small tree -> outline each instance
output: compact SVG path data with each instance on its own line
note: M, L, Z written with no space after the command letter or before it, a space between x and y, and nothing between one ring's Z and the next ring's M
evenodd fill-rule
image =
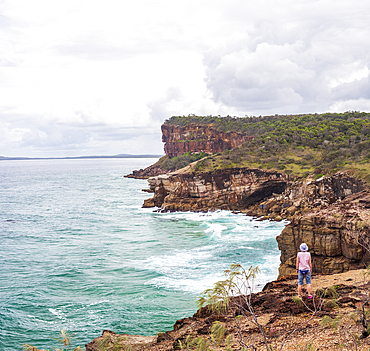
M239 264L232 264L229 269L224 271L226 278L226 280L215 283L214 288L205 290L202 295L198 300L198 307L208 306L208 308L219 313L225 312L232 307L237 309L240 315L236 317L236 322L239 333L239 342L244 348L249 346L244 342L241 331L240 322L241 316L247 317L260 331L267 350L268 350L268 343L264 329L257 320L257 317L252 304L252 293L254 289L254 282L257 275L260 271L258 267L251 266L246 270Z
M62 330L60 335L56 340L60 342L63 346L60 347L62 348L56 348L55 351L83 351L83 349L79 346L75 348L72 349L72 339L74 335L75 334L69 334L64 330ZM22 349L24 350L22 351L50 351L43 349L39 349L32 345L26 344L24 344Z
M229 310L233 310L237 315L235 319L239 342L243 349L251 348L256 349L254 345L255 341L254 338L248 346L243 337L241 322L241 318L244 317L250 322L257 327L262 337L263 343L268 351L272 349L264 328L258 321L256 312L253 306L254 288L255 279L260 271L258 267L251 266L246 270L239 264L231 264L230 269L223 271L227 279L215 283L213 288L205 290L197 301L199 309L205 306L212 312L217 312L218 314L225 313ZM278 350L282 350L285 343L293 334L312 320L317 312L321 310L323 303L323 298L320 297L317 304L313 298L313 307L309 307L302 299L301 303L306 309L311 312L311 316L303 323L299 325L285 336Z

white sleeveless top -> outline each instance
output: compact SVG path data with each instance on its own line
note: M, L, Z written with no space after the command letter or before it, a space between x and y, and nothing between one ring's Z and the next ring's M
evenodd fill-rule
M298 253L299 263L299 270L309 270L311 269L309 263L310 257L310 253L308 252L300 252Z

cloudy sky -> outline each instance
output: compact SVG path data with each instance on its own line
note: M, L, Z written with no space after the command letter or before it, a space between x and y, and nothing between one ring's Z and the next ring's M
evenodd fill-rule
M0 0L0 156L26 156L30 157L95 155L163 153L160 128L163 121L173 115L229 115L234 116L280 114L357 110L370 112L370 2L366 0L143 0L130 1L125 0Z

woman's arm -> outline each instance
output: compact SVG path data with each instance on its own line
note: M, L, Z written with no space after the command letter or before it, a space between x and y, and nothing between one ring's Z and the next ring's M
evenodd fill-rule
M298 272L299 268L299 256L297 252L296 266L296 269Z
M311 259L311 255L310 253L309 263L310 269L312 273L312 266Z

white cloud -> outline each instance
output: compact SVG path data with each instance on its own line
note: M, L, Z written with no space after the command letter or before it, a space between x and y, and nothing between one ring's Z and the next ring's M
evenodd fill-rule
M338 91L345 90L344 85L351 83L357 94L352 93L354 99L364 99L361 79L369 75L369 59L367 42L369 35L370 27L366 18L370 10L370 5L364 1L356 1L351 3L347 1L263 1L265 13L261 3L257 8L241 7L237 13L230 10L227 14L230 18L239 19L239 29L235 29L234 35L219 45L212 48L205 56L205 64L207 68L207 85L216 100L224 104L247 109L256 114L307 112L321 112L331 107L339 96Z
M368 47L370 6L367 1L321 0L262 0L258 2L249 0L159 1L140 0L133 2L110 0L104 2L81 0L66 0L59 2L44 0L3 0L0 5L0 125L4 134L0 143L0 155L13 156L131 153L162 152L160 124L172 115L204 114L231 115L335 111L369 109L369 51Z

